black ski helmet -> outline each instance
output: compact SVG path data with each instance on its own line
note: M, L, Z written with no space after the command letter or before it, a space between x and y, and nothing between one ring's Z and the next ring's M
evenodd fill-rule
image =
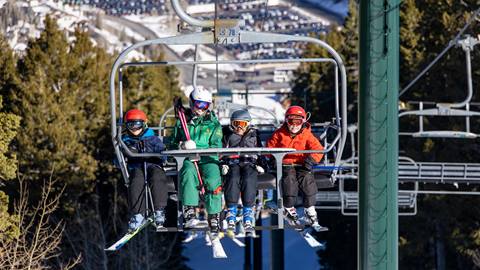
M252 119L252 118L248 110L244 109L240 109L235 111L231 114L230 121L240 120L249 121L249 123Z

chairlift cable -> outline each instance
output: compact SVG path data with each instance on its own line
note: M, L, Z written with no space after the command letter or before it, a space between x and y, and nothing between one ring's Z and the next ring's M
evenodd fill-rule
M262 32L264 27L265 21L268 14L268 0L265 0L265 12L262 18L260 26L260 32ZM259 48L258 47L257 52L254 59L258 59L260 50L260 47L263 48L263 44L258 44ZM248 84L246 84L246 102L247 106L249 105L248 100ZM253 76L255 76L256 70L256 64L253 65L253 70L254 72Z
M263 27L265 23L266 18L268 14L268 0L265 0L265 12L263 17L261 21L260 27L260 31L261 33L264 29L264 27ZM259 53L259 49L257 49L257 53L254 59L258 59ZM259 44L259 46L263 48L263 44Z
M404 88L400 91L399 96L400 97L401 96L407 91L436 63L449 49L455 45L463 34L472 23L477 17L480 13L480 8L478 8L478 9L474 11L472 15L464 26L457 34L454 39L450 40L449 44L445 47L441 53L426 67Z

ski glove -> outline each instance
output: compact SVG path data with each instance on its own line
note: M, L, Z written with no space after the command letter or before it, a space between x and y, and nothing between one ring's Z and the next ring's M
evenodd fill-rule
M262 166L256 165L255 167L258 173L260 174L264 174L265 172L264 168L260 167Z
M227 175L229 171L229 166L227 165L221 165L221 171L222 175Z
M179 143L179 148L185 150L192 150L196 149L196 145L195 141L191 140L188 140L184 142L183 141Z
M310 155L305 159L304 163L304 167L308 172L312 172L313 168L316 164L316 162Z

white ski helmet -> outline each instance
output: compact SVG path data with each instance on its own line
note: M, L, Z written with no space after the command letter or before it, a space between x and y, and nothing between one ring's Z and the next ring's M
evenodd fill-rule
M198 109L209 109L212 103L212 94L208 90L201 88L196 88L190 93L189 100L189 104L191 109L193 109L196 107L198 107ZM196 106L196 104L203 104L202 106ZM207 107L205 105L208 103Z

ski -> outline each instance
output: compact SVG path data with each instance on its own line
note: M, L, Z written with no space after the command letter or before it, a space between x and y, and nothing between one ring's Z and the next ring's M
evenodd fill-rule
M236 235L231 236L227 235L227 237L233 241L237 246L241 247L245 247L245 244L236 237Z
M313 248L318 248L323 246L323 244L322 244L311 235L308 231L303 231L305 232L300 232L300 233L306 242Z
M222 245L220 241L222 235L219 233L215 235L214 235L209 231L207 231L208 239L211 244L212 249L213 253L213 258L227 258L227 256Z
M285 216L284 215L284 220L296 230L302 237L307 243L307 244L313 248L316 248L324 246L310 234L311 231L321 232L324 231L328 231L328 228L320 225L319 224L310 226L306 226L303 224L298 223L296 224L292 224L295 222L290 219ZM274 214L278 214L278 212L276 208L267 208Z
M117 251L122 247L130 240L141 231L153 222L153 220L152 218L148 218L145 223L135 230L131 232L127 232L124 236L112 245L104 250L107 251Z
M241 241L238 239L237 238L237 234L236 236L235 231L231 230L227 230L225 234L227 237L231 239L234 243L240 247L245 247L245 244Z
M317 232L322 232L330 230L328 228L328 227L321 226L320 223L319 225L317 221L316 223L311 225L310 227Z

